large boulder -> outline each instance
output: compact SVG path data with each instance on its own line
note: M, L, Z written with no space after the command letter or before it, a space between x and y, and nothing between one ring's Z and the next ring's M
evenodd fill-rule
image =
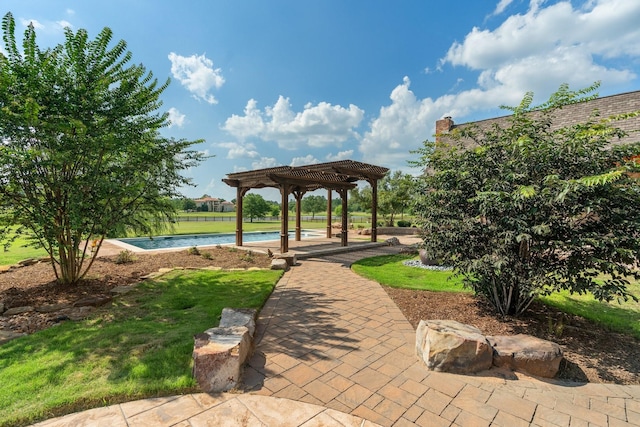
M219 327L223 328L235 326L243 326L247 327L251 336L253 337L255 331L256 323L257 310L253 309L231 308L223 308L219 325Z
M289 265L285 259L272 259L270 267L271 270L282 270L286 271L289 269Z
M557 374L563 355L562 351L559 345L553 342L537 338L529 335L520 334L513 336L488 336L487 338L493 348L494 353L493 360L494 365L500 367L506 367L518 371L522 371L534 376L549 378L553 378Z
M424 362L429 370L461 374L475 373L491 368L493 359L493 351L488 341L477 328L451 320L421 320L416 332L416 353L419 359Z
M193 375L199 385L204 392L217 392L228 391L237 385L241 375L243 365L250 355L252 346L252 338L247 326L233 326L212 328L195 336L195 343L193 353Z

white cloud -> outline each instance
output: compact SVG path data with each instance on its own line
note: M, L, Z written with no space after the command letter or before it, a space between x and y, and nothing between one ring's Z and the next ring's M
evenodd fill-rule
M354 151L355 150L344 150L346 151L341 151L334 155L330 153L326 155L325 159L330 162L334 161L338 161L348 159L353 155Z
M640 3L635 0L601 0L584 5L582 9L574 8L570 2L563 1L544 8L540 7L543 2L533 0L526 14L518 14L508 17L496 30L473 28L462 43L453 43L442 62L478 70L505 68L526 60L534 60L539 63L543 63L545 58L550 58L549 52L556 50L568 50L580 52L584 55L599 55L610 57L640 54L640 45L636 42L640 37ZM571 76L575 68L572 63L565 64L567 78Z
M66 13L71 16L75 15L75 10L68 8L67 10L66 8Z
M33 19L26 19L22 18L21 17L20 22L22 26L27 27L31 25L37 30L41 30L45 28L45 26L37 20Z
M304 157L294 157L289 165L293 167L314 164L320 163L321 162L312 155L310 154Z
M280 96L275 104L267 107L262 111L257 108L257 102L253 99L249 100L244 110L244 116L233 115L227 119L222 128L238 139L256 138L265 141L272 141L277 143L280 148L295 149L301 146L322 147L333 145L339 145L347 140L358 136L355 129L360 123L365 112L351 103L348 108L324 102L314 105L310 103L306 104L301 112L294 112L288 98Z
M213 69L213 62L204 55L197 56L193 55L186 57L172 52L167 56L171 62L171 72L173 76L197 99L202 100L210 104L215 104L218 102L210 92L213 88L218 89L223 85L225 81L219 68Z
M253 159L258 157L259 159L260 155L255 149L255 145L250 143L243 144L235 142L225 142L216 144L217 147L228 149L228 152L226 158L230 159L249 158Z
M498 15L504 12L504 10L514 1L512 0L500 0L498 4L492 14L493 16Z
M176 108L172 107L168 110L168 118L170 122L169 126L170 128L174 126L181 127L184 125L186 119L186 115L180 113Z
M429 132L438 117L438 111L435 104L430 98L418 99L413 92L409 90L410 82L409 78L405 77L402 84L397 86L390 95L391 104L380 109L379 116L370 123L370 130L366 132L359 146L360 151L363 157L363 161L383 165L393 164L394 167L406 167L406 160L408 156L408 151L418 148L421 142L429 138Z
M73 25L69 22L65 20L59 20L61 21L56 21L56 23L59 27L63 29L68 27L69 28L73 28Z
M272 157L263 157L256 161L252 162L252 169L259 169L270 168L275 167L281 165L281 163L277 161L278 160Z

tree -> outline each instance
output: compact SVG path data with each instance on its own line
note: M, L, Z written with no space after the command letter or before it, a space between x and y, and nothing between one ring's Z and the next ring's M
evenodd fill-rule
M243 218L249 218L252 223L254 218L260 218L265 217L270 210L270 205L264 200L263 196L253 193L246 195L243 200Z
M312 213L312 218L315 218L315 213L318 212L326 211L327 207L327 201L326 197L317 195L309 195L302 198L301 203L301 210L307 213Z
M638 178L628 172L638 171L640 165L629 160L640 153L640 143L616 145L610 143L625 133L614 126L616 120L637 116L637 112L601 119L595 114L583 123L553 127L553 118L566 105L592 99L597 85L578 91L570 91L565 84L542 106L531 109L532 93L527 94L520 105L509 110L513 113L505 127L495 126L488 128L472 126L453 133L451 145L426 143L416 164L429 171L422 180L422 195L416 208L424 232L424 246L431 256L453 266L475 292L487 298L501 314L516 315L522 313L537 296L561 290L580 293L591 292L597 300L638 299L627 291L628 277L640 278L637 268L640 255L640 189ZM470 139L475 143L470 147L463 142ZM602 281L598 276L601 272L607 276Z
M159 97L170 82L160 85L142 65L129 65L132 56L123 40L109 48L113 33L107 27L91 42L85 30L65 29L65 42L51 49L40 50L33 25L26 29L21 50L16 46L14 17L8 12L1 21L6 54L0 53L0 211L8 224L17 227L17 232L30 234L48 253L57 279L65 283L77 283L89 269L98 252L87 253L94 241L99 248L106 235L128 229L148 233L160 230L176 216L171 200L180 195L177 189L190 183L180 172L197 164L203 156L188 148L198 142L163 138L158 131L168 123L168 114L158 112L161 105Z
M197 206L193 199L187 198L183 198L182 200L182 204L181 208L185 211L192 211L196 210Z
M388 226L393 226L395 215L402 213L406 210L410 203L413 195L414 185L414 180L412 176L408 174L403 174L400 170L393 173L389 172L378 184L378 210L385 220Z

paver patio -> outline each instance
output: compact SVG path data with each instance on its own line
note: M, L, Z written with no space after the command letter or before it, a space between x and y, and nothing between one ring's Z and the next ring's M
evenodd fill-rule
M397 247L386 247L301 261L283 276L259 316L257 327L257 348L246 371L243 386L245 394L195 395L131 402L72 415L40 424L47 427L69 425L152 426L255 425L354 426L359 425L410 426L625 426L640 425L640 386L622 386L607 384L567 384L551 381L541 381L522 376L517 380L506 379L496 372L483 376L466 376L429 372L414 356L415 331L379 284L358 276L348 268L355 259L386 253L397 253Z

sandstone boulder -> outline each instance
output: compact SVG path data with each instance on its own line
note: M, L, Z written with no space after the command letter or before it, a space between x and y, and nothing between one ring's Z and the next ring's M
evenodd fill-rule
M252 339L248 328L244 326L223 327L219 327L210 329L195 336L195 343L193 353L194 364L193 369L193 375L202 390L206 392L217 392L228 391L236 386L240 378L242 366L251 354Z
M282 270L287 271L289 266L286 260L282 259L272 259L271 264L271 270Z
M223 328L235 326L242 326L247 327L251 336L254 335L256 325L255 321L257 313L258 312L254 309L223 308L219 325L219 327Z
M26 313L35 311L33 306L21 306L19 307L15 307L7 309L3 314L5 316L9 316Z
M559 345L550 341L543 340L529 335L520 334L513 336L489 336L487 338L493 348L493 365L500 367L507 367L513 370L526 372L531 375L547 378L553 378L557 374L563 355L562 351Z
M282 254L275 254L272 259L281 259L286 261L289 267L290 266L295 266L297 263L297 259L296 254L284 253Z
M429 370L461 374L475 373L491 368L493 359L493 351L488 341L477 328L451 320L421 320L416 332L416 353L419 359L424 362Z
M400 245L400 242L398 238L396 237L392 237L388 239L387 238L386 243L390 246L395 246Z

